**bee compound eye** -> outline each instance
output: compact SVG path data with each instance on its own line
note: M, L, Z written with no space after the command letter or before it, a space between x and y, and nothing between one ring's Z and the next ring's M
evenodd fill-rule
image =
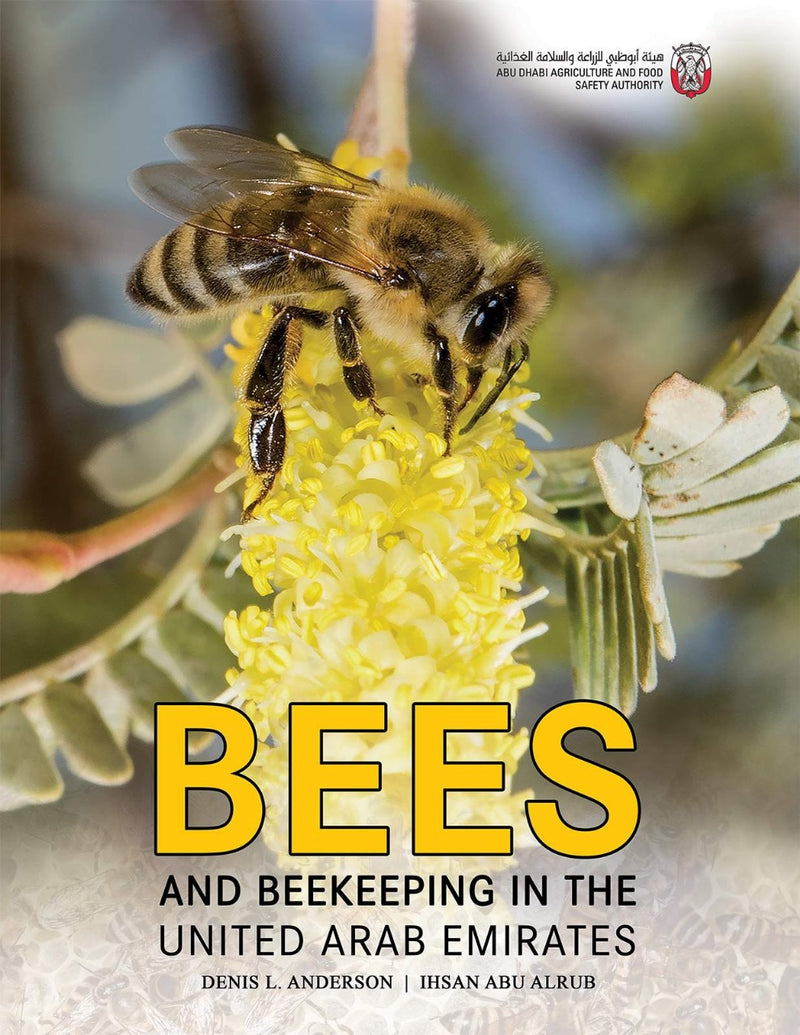
M465 331L463 339L463 345L468 351L478 354L485 352L504 332L508 324L509 308L506 298L499 294L492 294L482 300L469 322Z

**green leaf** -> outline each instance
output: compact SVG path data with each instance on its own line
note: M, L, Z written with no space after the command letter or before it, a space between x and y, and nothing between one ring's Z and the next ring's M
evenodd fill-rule
M636 560L638 572L638 581L643 603L649 619L655 625L664 621L667 614L667 603L656 548L652 520L647 502L643 500L634 523L635 539L637 550Z
M130 703L132 726L132 732L139 738L149 742L153 741L154 723L154 706L158 703L186 703L187 696L172 680L169 675L147 658L134 646L120 652L109 660L108 667L110 675L124 691ZM194 753L202 749L210 742L212 735L205 731L193 731L189 736L189 751Z
M643 606L638 606L636 587L637 583L633 558L633 552L628 553L631 590L631 596L633 607L638 681L641 688L644 692L651 692L657 684L656 642L652 625Z
M215 445L230 424L231 414L228 400L222 399L205 382L183 390L178 397L162 406L154 415L109 438L96 449L82 466L81 472L99 495L116 506L128 507L137 505L170 488L207 452Z
M44 803L59 799L63 790L63 782L49 755L45 752L33 725L19 705L13 703L0 711L0 809L12 809L35 803Z
M198 617L185 610L180 609L167 614L146 638L146 649L149 656L168 671L179 685L202 700L211 701L228 688L223 675L231 665L233 658L224 643L221 629L214 628Z
M655 525L655 535L660 538L698 534L723 533L734 530L769 526L800 514L800 483L793 482L763 494L693 514L685 514L675 517L659 518Z
M120 652L109 660L108 667L110 675L124 691L130 704L131 716L136 735L151 742L153 735L154 705L158 703L177 703L186 702L186 695L179 689L165 672L146 658L133 646Z
M217 611L220 620L232 610L241 610L244 600L248 599L252 590L252 581L239 569L228 576L224 565L216 564L207 568L201 575L197 588ZM270 606L270 599L261 599L260 606L267 610Z
M651 509L654 517L668 517L688 513L694 513L766 492L800 476L800 440L794 440L764 450L753 457L699 486L675 496L654 498L651 502Z
M178 333L164 332L132 326L88 314L73 321L55 336L61 355L61 362L72 385L87 398L104 405L117 406L136 404L166 394L185 382L198 371L198 358L192 345Z
M675 646L663 591L646 523L637 535L632 522L623 522L607 538L571 536L565 566L566 590L574 681L578 695L605 701L630 714L635 710L639 688L649 692L656 684L655 646L667 659L674 656ZM647 560L641 555L642 546L648 552Z
M658 496L679 494L703 484L765 448L780 434L789 419L789 408L779 388L775 386L755 393L741 403L729 418L702 442L693 448L655 466L648 468L644 480L647 493Z
M646 403L643 423L634 437L630 453L632 459L643 465L658 464L670 460L704 442L723 424L725 416L725 403L721 395L676 373L656 387Z
M601 565L598 557L592 557L587 565L584 573L589 624L589 645L590 649L589 690L591 696L601 695L604 700L606 690L605 671L604 606Z
M608 551L601 555L600 564L604 617L603 628L604 648L603 652L604 664L604 679L605 699L615 706L619 707L619 680L620 666L619 643L619 616L617 602L615 553Z
M616 442L600 443L594 457L594 463L605 499L611 511L617 516L627 520L633 520L639 511L642 492L642 478L641 469Z
M772 381L786 393L796 400L800 400L800 350L795 342L794 347L778 344L766 347L763 351L759 364L760 370L764 377Z
M42 696L42 707L57 744L70 768L76 775L99 784L117 784L126 782L132 776L133 768L129 755L119 744L94 704L77 684L63 683L49 688Z
M619 663L617 696L618 700L617 707L627 714L631 714L635 710L638 691L638 679L635 624L633 594L628 560L627 549L616 551L614 556L615 574L615 599L613 603L617 616Z
M132 719L130 705L125 695L111 677L106 664L101 661L90 669L83 681L84 692L97 709L104 723L109 729L120 747L124 748L132 729Z
M763 544L777 533L780 527L777 523L772 525L738 530L726 530L719 533L707 535L692 535L684 537L673 537L659 541L658 548L659 558L664 566L671 569L672 562L725 562L739 560L752 555L762 548Z

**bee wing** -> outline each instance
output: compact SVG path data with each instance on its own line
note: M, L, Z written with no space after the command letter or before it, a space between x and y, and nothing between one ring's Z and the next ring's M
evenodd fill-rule
M377 257L365 251L361 240L348 229L348 218L352 204L365 196L346 187L299 180L295 177L283 179L247 178L243 168L236 168L235 161L215 171L178 163L162 163L143 167L132 174L129 183L135 194L154 209L175 220L230 237L249 240L352 271L372 279L380 279L385 268ZM379 185L363 180L362 184L371 185L370 193L380 191Z
M306 183L346 190L361 196L372 196L381 189L377 183L338 168L323 158L308 152L290 150L275 143L256 139L213 127L191 127L174 131L166 137L167 146L181 162L201 171L230 180L241 180L247 183Z

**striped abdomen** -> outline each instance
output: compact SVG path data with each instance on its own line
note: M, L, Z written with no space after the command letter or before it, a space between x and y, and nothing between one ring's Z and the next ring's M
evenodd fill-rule
M324 289L330 285L325 268L312 260L247 239L241 239L183 224L162 239L147 252L132 272L127 283L127 292L132 301L161 317L186 317L226 308L241 307L262 298L278 297Z

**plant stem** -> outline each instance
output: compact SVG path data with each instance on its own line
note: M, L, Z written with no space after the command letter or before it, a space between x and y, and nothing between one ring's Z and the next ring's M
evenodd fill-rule
M183 596L216 547L224 518L225 502L222 497L211 500L192 539L176 564L153 592L119 621L89 641L55 659L6 679L0 683L0 706L23 699L53 683L63 682L83 674L95 664L126 646L140 636L144 630L162 615Z
M783 332L800 304L800 272L798 272L777 304L746 348L742 350L740 345L736 344L716 366L704 380L705 384L720 391L733 387L745 378L757 364L764 348L774 344Z
M407 70L410 56L413 19L413 8L409 0L376 0L375 19L375 43L374 47L378 153L384 160L380 181L391 188L407 186L410 155L407 103Z
M124 515L89 529L61 536L43 531L21 531L4 533L0 538L0 592L33 593L43 592L109 559L117 556L151 539L180 522L212 496L215 486L232 465L230 453L220 450L199 470L156 499Z

